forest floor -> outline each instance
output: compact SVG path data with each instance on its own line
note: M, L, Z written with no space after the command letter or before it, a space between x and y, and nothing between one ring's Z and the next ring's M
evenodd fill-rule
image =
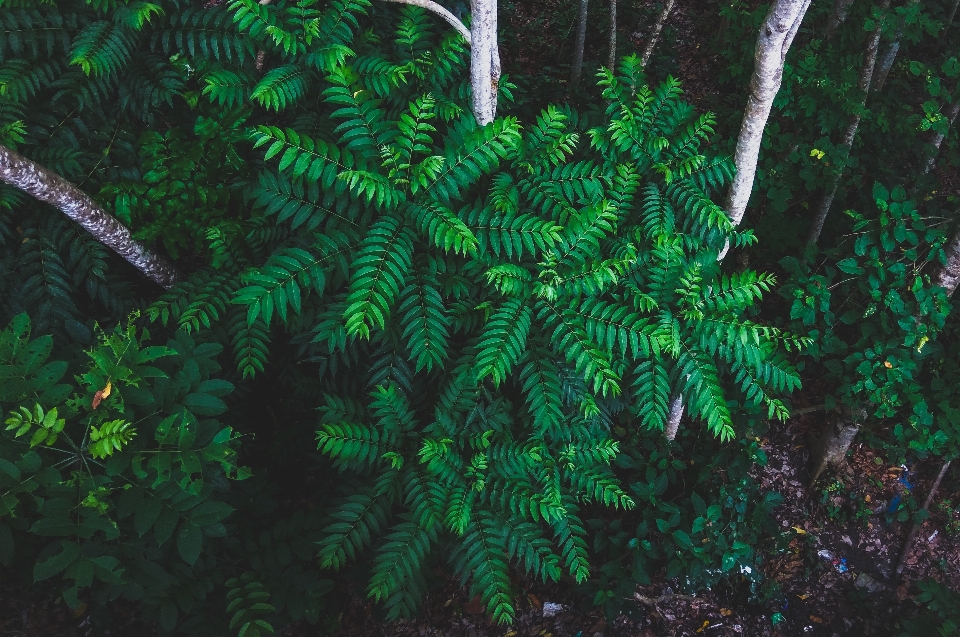
M783 551L768 552L763 563L764 577L781 585L778 601L764 605L748 603L746 582L690 596L674 595L675 582L654 578L654 585L636 589L643 601L627 602L628 612L616 618L607 618L567 584L545 585L517 579L514 583L521 596L513 626L495 626L459 583L451 580L428 596L418 619L383 623L360 586L345 585L345 601L336 617L330 617L327 630L305 624L293 625L277 633L285 637L581 637L809 636L897 635L898 618L911 615L917 591L914 582L931 577L960 590L960 523L951 507L934 506L900 577L893 573L910 525L887 513L896 497L905 506L923 500L939 467L929 463L907 468L889 463L867 444L855 444L844 468L821 479L812 492L807 489L807 433L821 428L825 415L816 412L791 419L787 424L773 427L768 438L761 441L769 461L754 474L764 488L784 495L784 502L775 512ZM83 606L75 613L43 589L32 589L3 578L0 572L0 635L15 637L100 637L90 624L90 609ZM111 607L113 634L146 636L154 632L134 619L135 609L126 603ZM935 501L960 503L960 484L945 480Z

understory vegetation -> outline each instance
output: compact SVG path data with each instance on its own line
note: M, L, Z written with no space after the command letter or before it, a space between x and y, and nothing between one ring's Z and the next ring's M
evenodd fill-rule
M649 65L623 37L611 69L602 50L589 48L579 92L554 68L538 74L503 57L495 120L482 125L473 114L470 41L427 9L375 0L155 0L0 0L0 144L76 187L177 270L177 283L162 290L61 211L32 197L5 172L0 191L0 565L24 582L47 587L69 606L98 608L97 626L109 627L111 603L125 600L162 635L267 635L296 622L334 631L344 581L358 582L384 621L413 617L444 578L457 578L495 624L510 624L517 616L518 580L563 583L615 618L641 585L668 581L682 594L726 586L759 605L779 595L763 564L784 542L772 513L784 500L755 477L768 460L760 438L787 422L799 392L827 414L856 414L856 430L894 461L944 463L960 455L959 328L944 273L956 246L959 150L952 126L960 76L950 2L854 3L833 36L823 33L834 6L812 3L787 60L744 222L731 219L722 202L738 168L734 160L757 34L770 6L739 2L715 8L723 29L705 48L719 57L723 92L691 105L676 78L669 27ZM902 634L957 631L956 593L929 580ZM864 42L875 30L897 58L867 94L858 88ZM818 198L839 183L823 236L806 241ZM587 15L599 43L608 6L596 2ZM908 524L929 512L912 501L896 512ZM501 27L507 35L514 5L501 2ZM575 22L573 2L553 28ZM854 116L853 147L839 141Z

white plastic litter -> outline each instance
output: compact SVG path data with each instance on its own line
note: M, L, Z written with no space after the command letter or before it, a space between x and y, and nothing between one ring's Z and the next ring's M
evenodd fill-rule
M565 610L565 606L561 604L550 602L545 602L542 609L544 617L554 617L559 613Z

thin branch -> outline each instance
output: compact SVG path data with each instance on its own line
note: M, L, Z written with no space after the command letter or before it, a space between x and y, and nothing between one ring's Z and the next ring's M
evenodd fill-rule
M403 4L407 4L420 7L432 12L440 16L458 31L464 38L468 44L471 44L471 36L470 32L456 16L439 4L430 0L385 0L383 1Z
M125 259L149 278L165 288L170 288L178 281L179 275L173 264L134 239L128 229L78 188L55 173L5 147L0 145L0 180L29 194L39 200L54 206L93 235L99 241Z

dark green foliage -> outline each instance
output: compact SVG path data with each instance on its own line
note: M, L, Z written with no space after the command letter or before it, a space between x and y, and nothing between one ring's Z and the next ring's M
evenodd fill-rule
M599 76L606 111L587 114L549 106L527 125L508 115L481 128L468 112L468 51L457 33L437 37L433 18L413 7L375 13L367 0L234 2L202 9L182 1L74 3L75 16L60 7L9 5L0 52L0 127L5 141L82 185L151 245L172 255L189 275L173 290L144 302L121 277L123 266L49 210L0 190L0 240L17 254L10 315L25 309L75 356L47 372L17 367L29 389L0 399L10 428L0 449L34 497L17 503L13 537L54 537L38 554L37 579L62 578L71 604L87 591L102 600L122 593L143 602L146 615L166 633L259 635L298 618L318 622L320 599L331 587L310 564L337 571L359 561L370 572L366 592L392 618L412 615L431 587L433 568L444 564L501 624L516 616L511 569L545 581L590 578L597 513L656 507L670 467L650 468L649 489L628 472L642 461L631 447L664 429L669 401L682 393L694 422L724 443L741 435L734 413L786 418L779 396L800 386L786 355L806 342L756 321L756 305L775 279L752 271L722 273L717 258L724 246L748 247L754 236L734 228L715 201L731 176L731 162L708 151L715 121L684 102L674 79L649 88L635 56ZM240 428L263 403L275 423L271 390L290 391L304 411L318 410L316 472L336 472L340 496L310 516L278 516L268 488L233 484ZM640 561L666 560L671 573L751 563L752 553L734 541L707 554L672 517L666 528L648 520L642 534L665 542ZM137 304L168 345L148 347L133 325L90 339L91 315L115 326ZM277 426L291 436L275 444L288 451L308 445L302 426ZM34 472L62 471L63 461L75 472L29 483ZM77 369L77 385L54 391L69 366ZM79 369L78 344L91 347L92 367ZM19 344L26 320L18 317L8 339ZM693 552L690 560L667 558L671 546ZM509 105L513 87L504 77L499 100ZM719 514L697 510L698 519L716 522Z

